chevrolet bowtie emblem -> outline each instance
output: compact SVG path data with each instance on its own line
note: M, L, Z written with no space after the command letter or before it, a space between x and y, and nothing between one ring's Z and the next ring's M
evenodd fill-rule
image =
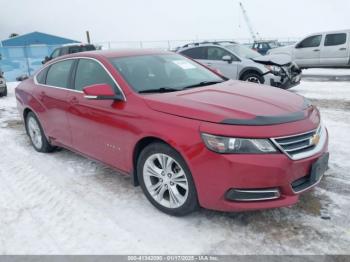
M313 135L310 139L310 145L317 145L318 144L320 139L320 135L318 134Z

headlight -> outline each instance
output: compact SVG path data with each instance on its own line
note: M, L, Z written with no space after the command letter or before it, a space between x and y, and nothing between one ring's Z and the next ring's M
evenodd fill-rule
M264 65L266 69L269 69L267 70L271 71L271 73L275 74L279 74L281 72L281 68L278 66L268 65Z
M278 151L273 145L268 139L256 139L234 138L218 136L202 133L202 138L207 148L215 152L220 153L244 154L255 154L270 153L274 153Z

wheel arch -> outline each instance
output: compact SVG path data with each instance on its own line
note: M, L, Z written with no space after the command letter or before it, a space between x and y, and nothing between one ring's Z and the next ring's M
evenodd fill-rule
M175 145L170 141L166 141L166 139L154 136L145 136L138 140L133 149L132 158L132 170L131 174L132 178L132 182L134 186L139 186L139 183L137 175L137 161L140 154L144 148L153 143L163 143L169 146L178 152L182 157L185 161L186 161Z
M263 73L260 69L253 67L247 67L242 70L241 71L239 75L239 80L242 80L243 76L247 74L248 73L257 73L262 76L263 74Z

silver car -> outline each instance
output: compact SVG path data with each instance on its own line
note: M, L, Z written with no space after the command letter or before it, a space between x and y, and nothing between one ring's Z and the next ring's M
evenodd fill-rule
M261 84L265 84L280 88L287 89L299 84L301 77L301 71L295 63L291 61L290 56L283 55L273 56L262 56L257 52L243 45L233 42L224 42L205 42L188 44L176 50L177 52L195 60L211 68L219 71L220 73L228 78L233 79L253 82Z
M7 87L6 82L3 76L3 72L0 71L0 97L3 96L7 96Z

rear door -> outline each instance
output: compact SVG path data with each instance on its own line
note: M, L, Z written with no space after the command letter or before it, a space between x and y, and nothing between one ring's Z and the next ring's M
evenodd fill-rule
M319 34L320 35L314 35L306 38L296 45L294 51L295 62L300 66L303 67L308 67L319 66L320 64L321 43L323 35Z
M75 62L74 58L68 60L60 61L53 64L39 73L36 78L37 84L35 89L36 95L44 110L39 114L39 118L43 125L47 136L51 139L59 143L70 146L71 140L70 130L68 125L66 113L69 105L67 99L68 93L72 92L70 83L70 79L74 62Z
M69 102L68 119L72 133L73 147L82 153L96 159L122 170L126 170L125 152L126 148L125 144L128 140L128 133L125 127L127 126L125 112L125 101L103 100L89 100L84 97L83 89L88 86L96 84L108 84L114 88L116 92L120 92L116 83L103 65L96 60L85 58L80 58L75 70L74 85L76 93L70 93L68 98Z
M338 33L326 34L323 46L321 50L321 62L320 62L322 66L344 66L348 65L349 61L349 55L350 51L349 44L349 33L345 32L340 32Z

